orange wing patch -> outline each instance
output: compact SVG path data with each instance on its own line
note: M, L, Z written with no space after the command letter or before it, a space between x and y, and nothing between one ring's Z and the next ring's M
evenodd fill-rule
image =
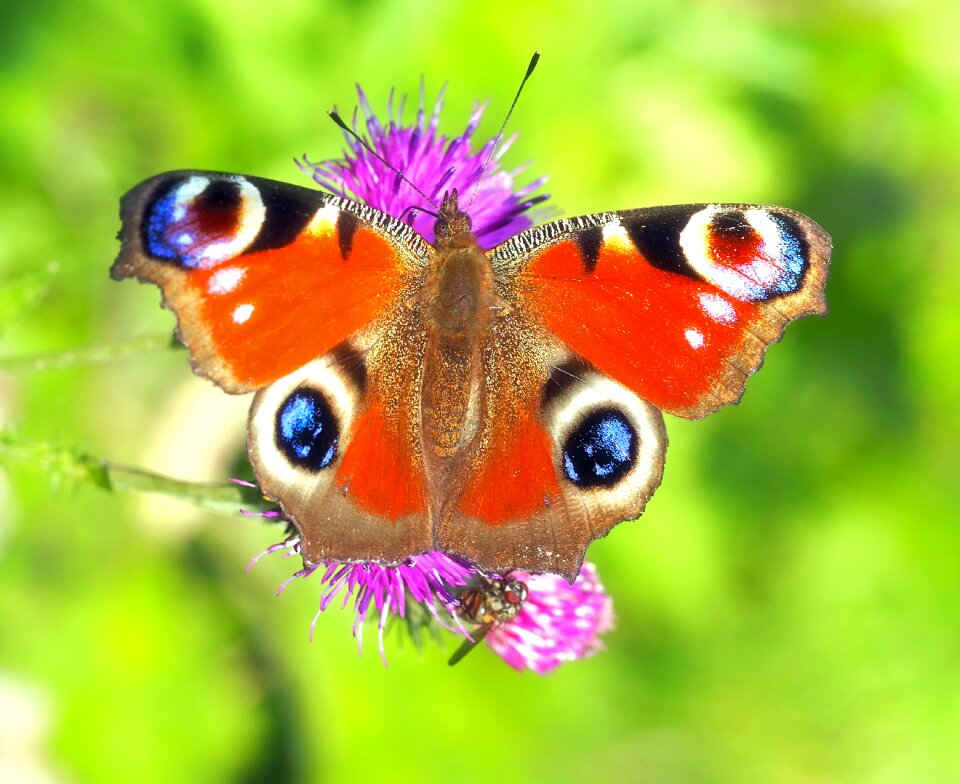
M404 269L397 251L384 237L368 229L357 230L349 257L343 258L334 225L328 223L326 231L311 230L284 248L251 253L209 270L198 270L190 277L190 287L197 302L201 327L208 335L213 348L239 384L257 389L287 374L328 351L387 310L403 288Z
M501 419L485 440L479 460L465 487L458 506L462 513L493 526L528 518L543 510L545 506L559 498L560 491L552 458L552 444L534 409L514 421L507 422Z
M264 387L329 351L384 313L418 279L430 247L408 226L372 208L314 190L256 178L210 172L185 171L160 175L131 190L122 201L121 253L110 272L115 279L134 277L160 285L166 306L177 315L179 337L189 349L194 369L230 392L241 393Z
M586 216L530 229L493 250L493 258L511 278L527 309L561 340L600 369L660 409L679 416L698 418L739 399L748 376L760 366L766 346L780 338L787 323L806 314L826 312L823 294L831 240L812 220L785 208L744 205L684 205Z
M422 462L413 446L409 433L403 432L405 423L396 417L389 417L382 400L374 399L358 420L354 433L336 475L336 482L343 491L361 509L395 521L408 515L423 513L426 508Z
M736 365L736 357L747 342L756 340L751 331L761 316L758 305L737 301L706 284L653 267L637 252L608 241L601 247L595 273L584 277L581 253L572 240L552 246L533 260L528 273L537 278L536 285L528 288L525 297L547 327L597 367L662 410L680 414L696 409L701 399L710 398L715 388L730 372L745 378L747 373Z

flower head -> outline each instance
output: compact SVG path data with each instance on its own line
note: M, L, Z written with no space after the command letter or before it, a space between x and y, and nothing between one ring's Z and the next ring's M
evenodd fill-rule
M572 585L559 576L550 574L532 575L514 571L510 578L523 581L527 588L527 598L515 619L492 628L486 639L488 644L508 664L517 670L528 669L543 675L566 662L587 657L604 648L598 636L612 629L614 624L612 601L601 585L595 568L590 562L584 562L579 575Z
M358 114L354 111L353 128L366 139L372 149L438 205L445 192L457 189L461 197L461 204L472 220L474 233L483 248L489 249L531 225L527 210L548 198L545 194L530 195L546 181L543 177L515 190L514 178L521 170L506 171L499 168L499 161L516 137L510 137L496 149L497 137L488 141L474 152L471 143L486 105L476 105L462 134L449 138L437 132L443 96L441 92L428 119L422 85L415 124L404 127L402 121L405 99L395 108L392 93L389 101L386 125L378 119L360 87L358 93L364 128L358 128ZM428 241L434 241L434 217L416 208L435 209L408 183L374 156L355 138L345 133L347 148L343 160L312 163L305 157L297 164L324 187L337 194L363 202L410 224ZM481 179L481 172L492 153L494 157Z
M306 565L280 586L278 596L294 580L318 574L322 588L319 606L310 628L311 639L319 616L340 598L339 606L344 609L351 601L355 614L353 632L362 651L363 624L370 618L378 618L378 645L381 657L386 665L383 635L388 620L392 614L403 619L408 613L408 601L419 605L441 625L451 631L467 635L455 612L457 601L453 592L468 581L476 572L473 568L440 552L430 552L412 556L399 565L388 567L368 562L342 562L333 560ZM249 563L248 570L264 555L282 551L288 556L300 554L300 539L295 536L264 550ZM454 625L447 624L438 607L445 611Z

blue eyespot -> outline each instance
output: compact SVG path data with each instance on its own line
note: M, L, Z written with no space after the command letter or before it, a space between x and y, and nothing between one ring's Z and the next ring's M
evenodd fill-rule
M804 249L801 246L798 227L789 225L784 219L776 215L770 215L772 221L777 225L780 235L780 262L783 266L782 277L776 283L774 289L778 294L787 294L797 290L801 287L806 264Z
M637 437L634 428L620 411L610 408L595 410L585 418L568 438L563 448L564 472L568 479L579 487L611 487L620 481L633 467L637 454Z
M237 238L242 215L243 201L240 184L231 180L192 176L176 180L159 193L145 210L143 226L143 245L147 253L156 258L191 269L204 266L204 262L217 260L208 258L212 246L223 247Z
M326 397L317 390L301 387L290 394L279 408L276 418L275 433L275 442L278 448L292 464L313 471L319 471L329 466L336 457L339 437L339 427L337 419Z
M146 216L145 232L146 246L151 255L166 260L173 261L178 259L179 255L178 250L168 243L165 229L174 223L173 216L174 206L176 202L176 187L166 193L150 207Z

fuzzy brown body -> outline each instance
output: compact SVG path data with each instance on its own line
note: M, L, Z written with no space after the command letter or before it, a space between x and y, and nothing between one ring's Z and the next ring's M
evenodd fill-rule
M438 223L434 262L415 306L423 313L427 336L422 379L421 412L423 451L428 463L433 463L441 476L447 473L441 466L468 448L477 431L479 396L482 384L484 350L491 333L497 299L494 287L494 274L490 260L473 235L468 217L458 209L455 193L452 200L444 200Z

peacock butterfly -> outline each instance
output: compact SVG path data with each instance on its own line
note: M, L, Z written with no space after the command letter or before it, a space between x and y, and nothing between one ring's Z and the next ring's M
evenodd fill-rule
M437 214L433 244L397 218L341 196L250 176L182 170L152 177L122 197L121 253L110 271L114 279L133 277L159 285L196 371L232 394L255 392L248 425L248 452L260 484L299 530L303 559L397 563L416 553L437 549L464 557L486 572L552 572L574 579L589 543L620 522L638 517L661 479L667 439L661 412L697 419L740 399L747 377L760 366L765 350L796 317L825 312L824 292L831 239L814 221L787 208L737 204L697 204L599 213L551 222L521 232L487 252L479 246L455 190L445 194Z

